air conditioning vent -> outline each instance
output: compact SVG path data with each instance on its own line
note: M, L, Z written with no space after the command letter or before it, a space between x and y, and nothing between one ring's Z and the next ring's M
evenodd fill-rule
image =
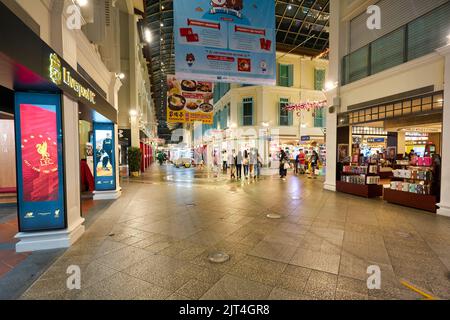
M106 26L108 26L108 28L111 24L111 0L105 0L105 18Z

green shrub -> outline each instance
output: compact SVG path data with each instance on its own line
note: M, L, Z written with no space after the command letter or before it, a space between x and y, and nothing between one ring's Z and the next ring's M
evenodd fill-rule
M142 154L140 148L134 147L132 147L128 149L128 160L129 168L130 172L139 172L141 168Z

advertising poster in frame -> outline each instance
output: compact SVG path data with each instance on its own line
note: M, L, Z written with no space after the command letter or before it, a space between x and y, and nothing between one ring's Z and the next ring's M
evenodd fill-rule
M276 50L275 27L275 1L247 0L176 0L174 4L174 31L176 75L181 79L192 79L216 82L229 82L262 85L276 85Z
M172 75L167 75L167 121L170 123L188 123L201 122L204 124L213 124L214 109L213 104L213 96L214 84L210 82L190 80L181 80Z
M398 159L397 158L397 148L395 146L391 146L387 148L387 159L394 160Z
M44 231L63 229L67 226L66 217L63 151L63 140L60 95L23 93L15 93L15 116L17 184L19 231L23 232Z
M339 144L338 147L338 162L349 162L350 160L349 145L347 144Z
M94 123L94 170L95 190L100 191L110 191L116 189L115 154L115 145L114 124L110 123Z

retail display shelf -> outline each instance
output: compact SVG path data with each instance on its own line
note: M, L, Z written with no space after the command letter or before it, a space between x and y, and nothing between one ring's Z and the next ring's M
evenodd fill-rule
M384 200L390 203L402 205L408 207L414 208L431 212L436 214L436 204L437 200L435 195L426 195L390 189L391 188L385 188L383 196Z
M349 183L341 181L336 181L336 191L363 197L370 198L383 197L383 185L361 184L357 184Z

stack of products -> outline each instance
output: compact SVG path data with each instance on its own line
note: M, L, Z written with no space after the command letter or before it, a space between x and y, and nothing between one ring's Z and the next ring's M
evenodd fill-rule
M398 178L407 179L423 180L427 181L431 181L432 179L432 172L428 170L419 170L416 169L412 170L395 170L393 171L394 175L394 177Z
M366 174L367 172L367 167L365 166L344 166L343 168L343 172L345 173L362 174Z
M401 165L408 166L410 164L409 161L410 160L398 160L396 161L397 165Z
M378 185L380 182L380 177L378 176L368 176L367 179L367 184L370 185Z
M422 166L428 166L426 167L432 166L432 158L430 157L417 157L419 158L415 158L412 162L413 162L413 165Z
M353 184L365 185L366 181L366 177L363 175L359 176L342 176L340 181Z
M369 174L377 174L378 172L378 165L369 165Z
M391 189L394 190L413 193L418 194L426 195L430 195L431 193L431 188L429 185L412 183L402 182L391 182Z

